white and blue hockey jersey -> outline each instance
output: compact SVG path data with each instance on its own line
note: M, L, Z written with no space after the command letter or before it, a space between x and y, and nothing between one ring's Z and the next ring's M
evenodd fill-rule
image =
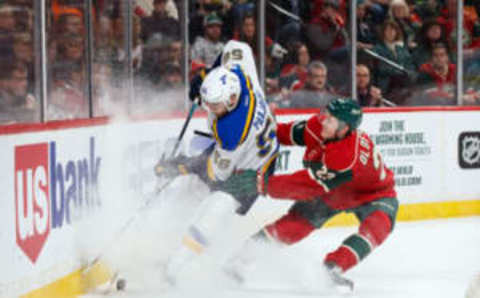
M248 45L238 42L229 42L224 50L222 60L223 64L239 77L241 85L241 91L238 106L227 114L219 119L211 112L208 117L208 126L215 137L216 142L215 147L207 162L207 170L209 178L215 181L227 179L234 171L245 169L252 169L257 170L261 168L267 169L278 153L279 145L276 135L276 123L265 99L257 78L253 55Z

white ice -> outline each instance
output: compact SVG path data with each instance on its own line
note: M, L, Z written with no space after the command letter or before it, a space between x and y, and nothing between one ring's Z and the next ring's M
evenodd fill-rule
M119 241L110 254L111 260L127 280L127 291L108 294L112 297L224 298L228 297L281 298L316 297L397 298L464 298L468 285L474 276L480 274L480 217L463 218L397 223L394 232L388 239L360 264L345 275L356 283L353 294L341 294L325 287L325 277L319 269L321 261L325 254L334 249L350 234L356 231L356 227L342 228L328 228L319 230L298 244L284 248L276 248L262 254L251 270L244 288L233 285L223 276L211 270L207 261L191 268L190 281L176 288L165 289L160 268L179 240L180 235L167 232L182 229L191 215L190 207L192 200L186 202L173 195L178 201L170 199L170 206L164 203L160 206L146 213L124 239ZM97 294L84 295L85 298L104 297ZM161 220L170 217L174 214L177 220L169 221Z

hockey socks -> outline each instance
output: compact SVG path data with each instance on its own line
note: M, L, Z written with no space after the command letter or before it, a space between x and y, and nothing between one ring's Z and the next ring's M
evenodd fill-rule
M359 232L348 237L337 250L328 254L325 259L325 262L329 263L333 263L339 266L345 272L354 266L366 257L371 251L385 240L391 231L392 224L390 219L386 213L382 211L375 211L365 218L360 225Z

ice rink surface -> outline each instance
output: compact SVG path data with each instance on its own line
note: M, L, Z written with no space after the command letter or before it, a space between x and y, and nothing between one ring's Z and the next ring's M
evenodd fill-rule
M346 236L354 232L357 228L328 228L317 231L297 245L273 250L259 259L251 270L244 287L240 288L232 284L223 276L211 274L203 268L192 269L192 281L176 288L165 289L159 268L161 261L153 259L143 261L139 258L131 257L120 271L126 278L128 282L126 291L108 294L112 297L126 297L211 298L242 297L257 298L342 297L373 298L459 298L464 297L468 285L475 275L480 274L480 217L397 223L394 232L382 246L378 248L358 266L345 274L355 282L355 291L350 294L343 294L333 289L325 287L325 276L318 269L325 254L336 247ZM83 297L89 298L105 296L92 294ZM152 249L162 241L154 240ZM138 257L142 255L142 250L137 248Z

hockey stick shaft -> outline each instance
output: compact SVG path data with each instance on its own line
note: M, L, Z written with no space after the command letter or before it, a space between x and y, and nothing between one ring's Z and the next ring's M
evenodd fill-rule
M154 192L145 200L143 205L138 208L134 213L121 227L106 245L94 259L85 267L83 271L85 272L89 270L102 259L104 255L108 250L115 240L119 239L122 234L126 231L142 212L147 209L150 205L171 183L175 179L170 179L161 186L159 187L157 186ZM189 113L185 121L180 133L178 137L171 155L173 157L176 153L185 134L186 130L195 111L197 107L197 103L194 102L190 108Z
M159 187L145 200L144 204L137 209L134 213L121 227L115 234L107 244L103 248L97 256L85 267L84 272L89 270L102 259L105 254L114 242L114 241L119 239L122 234L128 229L141 213L148 208L153 201L158 197L161 192L169 186L173 180L173 179L166 181L161 187Z
M171 157L175 156L177 152L181 142L183 138L187 128L194 113L197 107L197 103L195 102L193 102L191 107L190 108L189 113L186 118L184 124L178 137L171 155Z
M408 74L408 71L402 66L396 63L391 60L384 57L368 49L363 49L364 51L365 52L371 56L389 65L407 74Z

